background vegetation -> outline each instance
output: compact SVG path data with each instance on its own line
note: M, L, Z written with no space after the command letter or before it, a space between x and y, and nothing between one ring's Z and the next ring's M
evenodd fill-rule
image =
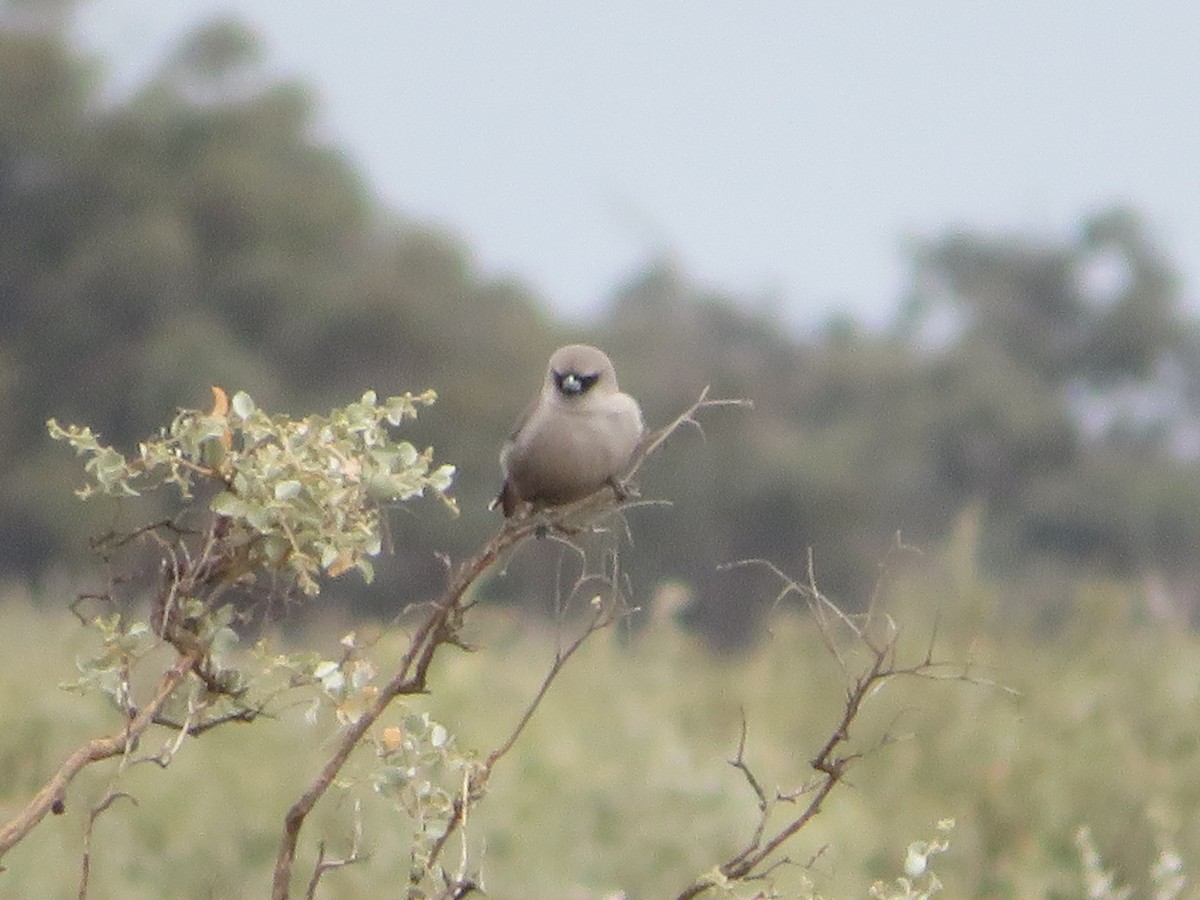
M786 868L776 874L784 896L806 896L810 883L825 897L861 897L871 881L898 876L907 843L930 834L937 819L955 817L950 850L934 862L949 897L1079 897L1089 896L1074 837L1086 823L1116 881L1151 897L1151 871L1164 847L1179 854L1193 880L1200 847L1194 824L1200 775L1200 733L1193 713L1200 694L1200 641L1136 619L1125 593L1110 585L1081 586L1068 611L1075 624L1057 640L1039 640L996 614L1003 592L955 567L953 552L897 576L887 594L889 612L910 623L900 650L920 658L935 611L942 614L941 657L974 657L977 675L1002 674L1021 695L961 683L896 682L870 707L858 733L865 746L887 730L901 739L869 755L787 854L812 869ZM743 708L748 722L747 758L768 790L795 788L809 776L807 762L840 715L844 683L810 619L780 611L770 639L737 656L715 655L667 615L634 634L625 630L599 635L566 668L515 754L500 768L464 831L490 897L671 897L745 840L756 818L755 798L728 761L735 753ZM277 850L280 816L327 753L324 727L307 723L299 707L278 719L218 729L186 744L167 773L151 765L131 768L121 783L139 803L118 805L96 823L93 880L102 896L263 897ZM74 678L69 657L35 668L27 663L27 646L84 648L84 633L69 613L42 611L43 599L8 590L2 639L6 777L0 806L19 804L84 733L113 728L117 713L56 690L46 682ZM404 701L448 727L462 747L483 751L500 741L542 678L553 654L554 630L541 618L518 619L481 608L467 633L482 649L439 658L432 695ZM369 786L373 754L353 762L331 803L319 808L300 865L311 866L317 837L336 855L348 852L356 798L361 803L366 861L327 875L323 889L340 898L392 896L382 885L403 885L408 865L406 820ZM90 772L73 789L66 816L49 819L6 858L5 888L18 896L74 896L83 811L107 790L108 773ZM327 621L303 637L320 652L336 654L337 626ZM380 661L400 655L406 639L393 633L377 648ZM174 735L146 740L146 753Z
M27 651L81 641L63 608L89 558L87 538L112 526L111 511L76 503L77 462L45 438L45 419L86 423L126 447L185 407L205 405L211 383L247 390L266 406L302 412L345 402L371 387L384 396L433 386L441 398L412 438L457 465L461 517L398 516L402 551L381 561L374 586L336 585L322 603L331 616L385 616L436 591L445 575L435 550L460 559L496 526L484 509L497 484L496 452L554 345L581 337L607 348L653 424L669 419L711 382L717 395L752 398L755 410L721 415L645 468L642 492L675 503L632 512L633 544L622 561L649 613L663 583L684 584L691 598L677 616L589 647L537 722L519 766L500 774L471 839L484 842L494 896L594 896L622 886L634 896L659 896L726 852L754 808L728 766L742 704L751 723L751 745L771 783L793 781L842 694L809 625L764 617L778 584L757 569L715 570L716 563L761 556L799 574L812 546L822 587L852 606L868 593L897 530L929 558L891 587L914 635L940 609L948 657L973 656L1022 693L1020 701L958 685L936 687L904 722L915 738L875 757L810 835L817 880L837 896L892 873L905 844L948 815L959 822L942 869L960 896L1080 896L1075 829L1085 823L1122 880L1143 887L1164 834L1195 862L1199 737L1194 722L1200 653L1192 633L1198 601L1200 348L1195 309L1134 209L1084 210L1071 240L952 231L914 242L906 298L880 330L839 319L799 332L750 300L699 287L664 259L614 286L603 317L584 332L559 321L520 282L484 277L456 237L382 208L363 179L314 129L314 98L302 84L270 80L258 66L253 34L227 21L187 37L131 95L101 103L102 61L82 58L55 19L3 2L0 18L0 575L11 585L3 613L4 805L25 797L80 733L112 725L103 712L49 687L70 677L67 654L32 664ZM254 767L228 764L221 742L248 740L229 730L198 741L171 776L140 792L138 814L104 820L106 880L124 896L256 896L274 850L277 811L297 790L288 778L310 752L295 721L254 730ZM555 577L551 550L519 557L485 591L533 618L488 620L484 652L447 663L429 707L468 742L493 740L505 693L540 679L549 638L534 624ZM28 897L62 895L60 860L79 832L55 821L9 858L13 889ZM339 896L362 895L401 860L379 843L369 863L339 873ZM177 839L171 816L182 804L209 840ZM485 677L502 666L512 684ZM314 640L337 640L314 622Z
M79 555L96 523L67 512L70 461L49 447L41 427L47 417L89 423L111 442L127 446L184 406L202 406L213 382L248 391L270 409L321 409L373 387L382 396L435 386L443 400L419 435L460 467L461 523L403 521L426 545L455 553L474 545L492 524L483 508L496 486L496 451L555 345L582 336L607 348L653 423L664 421L711 382L716 394L753 398L755 414L729 418L667 466L645 472L646 492L675 500L676 515L648 517L657 537L638 546L635 570L645 586L677 576L697 587L697 623L719 640L743 638L751 624L724 596L753 588L745 573L712 579L712 563L751 555L799 564L808 546L817 547L828 591L853 597L897 529L917 544L939 539L965 504L980 504L985 565L1001 576L1033 575L1044 592L1049 574L1153 575L1166 612L1188 620L1195 604L1197 385L1200 361L1195 318L1134 210L1116 209L1085 215L1073 240L1058 244L1020 235L947 233L914 244L907 300L880 331L837 320L803 334L784 329L772 313L742 298L698 288L664 261L615 286L603 318L583 334L552 319L543 303L516 282L485 278L456 238L381 209L359 174L314 134L314 99L301 84L271 81L257 66L255 38L235 23L223 22L190 36L130 96L100 103L101 65L79 56L56 26L32 25L19 6L4 6L0 25L0 473L0 571L25 576ZM441 573L426 552L395 559L385 595L363 591L355 600L376 611L428 595ZM512 577L501 591L515 598L525 578Z

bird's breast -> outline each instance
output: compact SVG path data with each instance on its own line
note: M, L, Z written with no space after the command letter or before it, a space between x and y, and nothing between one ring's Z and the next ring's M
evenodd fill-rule
M544 406L535 411L505 453L504 464L507 475L524 499L555 504L586 496L623 473L641 437L642 423L637 405L624 394L609 397L588 399L595 401L577 409L560 405Z

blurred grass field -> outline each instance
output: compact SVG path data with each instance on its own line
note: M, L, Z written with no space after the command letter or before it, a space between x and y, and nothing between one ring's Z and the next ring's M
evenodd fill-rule
M947 897L1086 897L1074 834L1086 824L1116 882L1151 897L1149 874L1166 839L1191 875L1200 864L1200 640L1144 621L1135 587L1101 582L1076 584L1053 627L1020 620L1020 599L974 578L926 570L897 577L887 592L888 611L901 623L900 663L920 661L937 620L937 658L972 662L972 673L1013 688L1019 696L986 685L921 680L893 681L873 698L855 733L855 747L870 748L884 732L903 738L867 755L787 851L793 861L814 863L776 871L783 896L805 896L810 882L824 897L864 897L873 880L898 876L908 842L930 836L938 819L955 818L950 850L935 860ZM743 709L748 723L747 760L768 791L795 789L810 775L806 762L826 738L841 709L846 680L807 613L782 608L771 619L772 633L745 655L716 655L664 616L596 635L568 665L517 747L496 769L488 796L466 825L466 847L491 898L667 897L728 856L749 834L757 814L753 795L728 761L736 748ZM229 725L184 743L169 769L137 764L124 773L119 786L137 801L119 800L96 822L91 896L128 899L265 897L284 813L328 752L329 723L308 724L299 705L250 725ZM8 818L83 738L115 730L119 718L104 700L61 691L92 638L65 608L68 599L9 585L0 606L0 811ZM482 607L472 611L467 635L481 645L473 654L448 649L434 663L430 695L411 699L481 756L503 739L551 664L556 636L549 624ZM349 849L354 800L361 799L364 862L327 874L319 897L402 897L412 822L369 789L370 751L350 763L345 787L333 790L302 835L299 871L307 878L322 838L333 856ZM116 771L110 762L85 772L70 790L65 815L49 818L5 858L0 897L75 897L86 815ZM335 657L342 624L311 628L306 644ZM384 633L374 655L382 670L404 650L402 633ZM159 730L140 749L150 753L172 735ZM449 862L463 851L455 840Z

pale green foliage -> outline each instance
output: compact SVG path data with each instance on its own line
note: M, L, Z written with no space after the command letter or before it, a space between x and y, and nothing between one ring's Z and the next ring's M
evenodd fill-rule
M400 724L384 728L375 743L378 763L372 775L372 786L377 794L389 801L415 823L412 847L412 879L418 884L429 876L440 881L440 869L436 862L430 872L431 849L453 815L455 798L464 791L475 763L472 758L458 751L454 738L445 726L433 720L427 712L408 710L403 713Z
M407 501L428 492L440 498L451 510L457 510L449 493L455 467L433 465L431 449L420 452L409 442L392 440L389 430L437 399L433 391L389 398L381 403L370 390L360 400L325 415L294 419L261 411L248 394L239 391L228 404L220 392L214 411L181 410L167 430L139 444L137 456L128 457L101 442L91 428L47 422L51 437L69 443L83 457L91 481L77 492L82 499L95 495L134 496L167 483L175 486L186 501L202 482L216 482L224 487L211 501L211 510L232 523L229 544L245 549L240 564L247 570L287 571L307 594L317 594L320 571L336 576L354 567L369 581L373 575L371 560L382 548L381 504Z
M184 737L230 721L249 722L264 713L277 714L283 696L311 695L309 726L326 710L336 731L358 722L380 696L379 669L367 655L374 645L352 633L342 639L339 659L307 651L273 655L261 641L250 654L238 651L237 606L221 599L230 587L259 584L273 594L296 587L311 596L319 592L318 577L356 569L369 581L373 574L371 560L383 547L382 507L431 493L456 512L449 492L455 469L433 464L431 449L420 453L410 442L393 440L390 430L436 400L433 391L378 400L373 391L327 415L295 419L267 414L243 391L230 398L216 387L212 411L182 410L167 429L141 443L130 458L104 444L90 428L47 423L52 438L67 442L84 458L89 481L78 496L138 496L173 484L183 509L177 518L105 539L106 552L114 555L140 538L148 541L161 558L163 577L153 590L149 621L138 621L126 599L112 592L85 595L102 610L89 621L99 634L99 648L79 659L80 678L66 687L78 691L99 690L113 699L127 716L147 702L136 690L135 668L166 643L191 658L189 679L166 696L159 721L177 732L157 758L165 766L184 743ZM381 724L382 732L360 746L359 758L375 750L366 771L339 779L339 788L370 785L409 817L414 830L409 852L415 872L440 878L440 870L430 864L433 841L454 810L455 793L474 762L458 754L449 731L426 713L400 708L400 725Z
M135 667L159 642L147 623L119 613L106 613L91 618L89 623L100 636L100 644L97 649L78 658L76 664L80 674L79 679L59 685L65 690L82 693L98 690L110 697L120 709L131 709L130 676ZM206 656L210 677L231 695L240 695L245 685L244 675L232 666L232 655L240 639L232 627L236 612L233 606L226 604L209 613L199 599L189 598L181 605L181 616L195 627L197 640L208 649Z
M876 900L927 900L942 889L942 883L930 863L931 857L949 850L949 836L955 826L954 819L941 819L936 826L938 836L930 840L914 841L908 845L904 862L904 875L898 877L891 883L877 882L872 885L869 895Z
M331 711L338 726L354 723L377 696L377 666L365 655L372 642L362 639L355 631L343 636L339 642L344 651L340 659L330 659L308 650L290 653L277 654L263 641L255 649L264 679L281 676L287 686L312 686L319 689L306 709L305 720L311 725L317 724L322 711Z
M1106 869L1089 827L1083 826L1076 831L1075 842L1080 858L1083 882L1088 900L1125 900L1134 894L1130 887L1117 885L1114 874ZM1164 829L1160 829L1158 840L1160 848L1158 856L1149 869L1149 879L1152 886L1154 900L1174 900L1181 895L1188 882L1183 870L1183 861Z
M145 622L130 623L118 613L93 618L92 624L101 638L100 647L94 652L79 658L76 664L81 676L77 680L59 685L65 690L83 693L98 690L110 697L122 709L129 708L129 673L134 663L148 652L155 643L155 639Z
M453 734L429 713L398 702L364 748L372 748L375 755L354 773L345 774L337 786L349 792L364 783L412 823L411 855L415 882L427 877L440 878L440 867L428 867L431 847L452 815L455 799L477 763L473 755L460 752ZM368 657L376 640L351 631L338 641L344 652L340 659L325 658L308 651L275 655L262 643L256 649L266 682L282 672L288 687L313 686L318 690L305 709L305 723L317 727L324 713L331 714L337 728L353 724L377 698L380 667Z
M1133 894L1129 887L1116 887L1113 873L1104 870L1102 860L1093 840L1090 829L1085 826L1078 829L1075 836L1076 845L1080 855L1084 883L1088 900L1125 900Z

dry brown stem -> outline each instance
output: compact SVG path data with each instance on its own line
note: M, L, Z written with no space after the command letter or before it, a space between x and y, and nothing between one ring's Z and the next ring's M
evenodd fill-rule
M806 599L827 648L850 680L840 716L810 763L817 776L796 790L770 797L746 760L747 724L743 716L736 754L729 764L739 771L756 798L759 815L751 835L739 851L680 891L676 900L689 900L715 887L765 878L775 869L790 862L781 849L817 816L831 792L844 781L848 770L865 755L892 740L887 734L865 750L851 749L851 732L861 715L866 700L886 681L904 677L959 681L995 687L995 683L973 676L966 666L953 666L935 660L932 638L921 661L904 666L897 664L896 651L899 632L893 621L878 609L878 588L865 614L855 616L843 612L817 588L810 554L806 584L788 577L779 567L765 560L747 560L734 565L759 565L771 570L784 582L776 603L791 593ZM804 806L771 829L772 816L780 802L793 805L805 797ZM867 657L855 672L842 645Z

